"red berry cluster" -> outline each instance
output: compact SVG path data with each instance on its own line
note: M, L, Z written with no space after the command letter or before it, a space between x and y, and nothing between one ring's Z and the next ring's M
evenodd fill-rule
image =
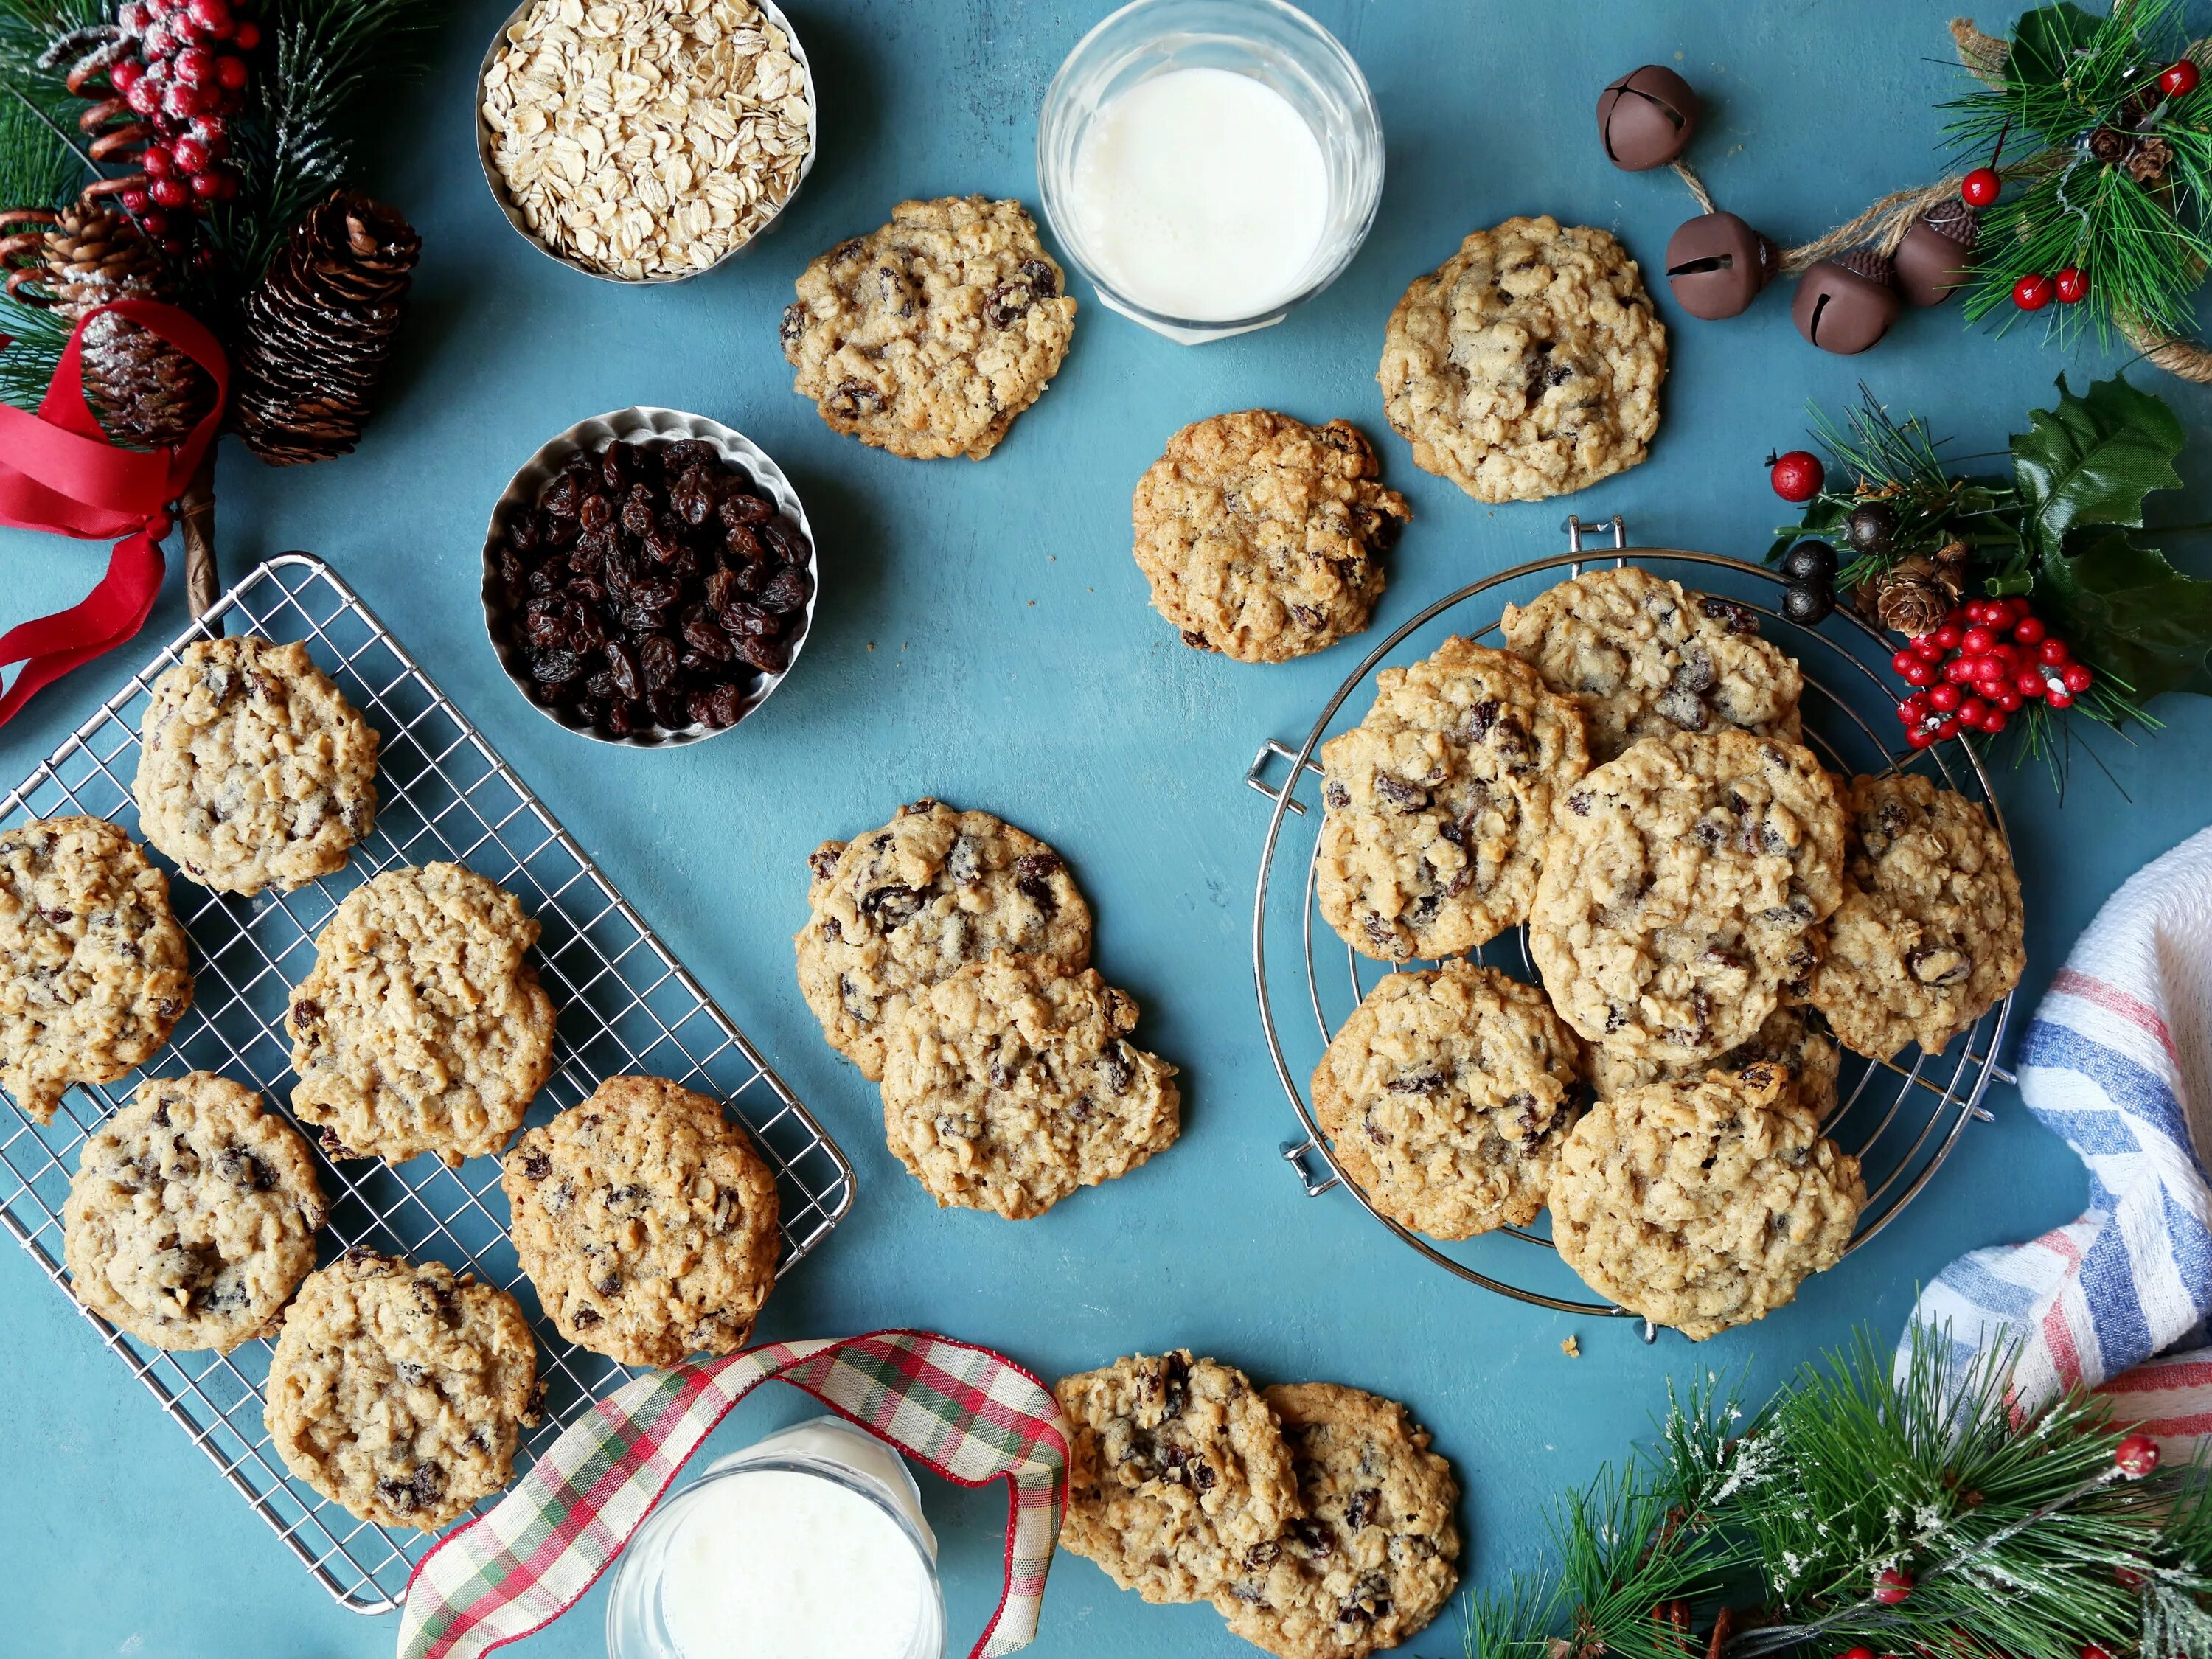
M246 54L259 45L260 30L253 21L235 17L231 0L127 0L117 14L118 24L137 51L112 63L106 73L112 90L144 128L144 147L136 160L144 176L120 192L122 205L173 252L181 252L184 240L168 216L179 210L204 211L208 204L235 195L239 178L229 162L228 121L240 107L249 76Z
M2070 647L2018 598L1972 600L1948 615L1938 627L1915 637L1893 657L1893 669L1916 690L1897 705L1907 743L1917 750L1970 730L1996 736L2028 701L2042 701L2053 709L2066 709L2094 682L2091 669L2073 659Z

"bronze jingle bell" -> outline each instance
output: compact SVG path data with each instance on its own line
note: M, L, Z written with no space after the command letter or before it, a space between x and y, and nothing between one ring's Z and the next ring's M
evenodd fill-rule
M1877 343L1898 319L1902 301L1893 283L1892 261L1869 249L1859 248L1816 263L1801 279L1792 301L1792 319L1802 337L1821 349L1839 355L1855 355Z
M1622 169L1644 172L1674 161L1686 149L1695 133L1700 103L1693 88L1677 72L1661 65L1644 65L1609 84L1601 94L1596 112L1600 136L1608 158Z
M1665 252L1665 271L1674 298L1691 316L1715 321L1735 316L1747 309L1776 273L1780 258L1774 243L1734 214L1718 210L1686 221L1673 234Z
M1917 307L1942 304L1955 290L1971 283L1972 255L1978 239L1978 215L1963 200L1954 198L1938 204L1913 222L1894 255L1895 283L1907 301Z

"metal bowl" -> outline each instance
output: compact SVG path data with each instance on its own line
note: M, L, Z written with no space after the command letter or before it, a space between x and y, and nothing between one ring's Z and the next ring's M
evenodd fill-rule
M793 671L810 633L821 592L817 542L798 494L773 459L744 435L708 417L658 407L632 407L583 421L547 442L514 474L491 514L485 539L481 594L488 638L502 667L531 708L564 729L611 745L661 749L695 743L731 731L753 714ZM517 509L534 507L542 489L557 475L562 463L578 450L599 453L617 441L696 439L714 444L726 462L744 471L805 535L809 550L806 568L812 586L798 631L791 637L791 659L782 672L760 675L759 684L735 721L727 726L653 727L618 738L574 720L532 696L528 666L510 638L513 617L496 572L496 553Z
M693 271L629 278L597 270L550 246L532 231L509 195L493 157L497 138L483 118L484 82L507 38L507 32L541 1L522 0L500 25L483 54L477 79L474 116L480 165L488 187L505 218L524 240L546 257L592 278L623 286L659 285L688 281L750 252L775 228L802 189L817 158L819 143L819 104L810 61L798 33L775 0L752 0L765 19L782 32L802 74L808 111L808 145L789 195L753 233L713 264Z

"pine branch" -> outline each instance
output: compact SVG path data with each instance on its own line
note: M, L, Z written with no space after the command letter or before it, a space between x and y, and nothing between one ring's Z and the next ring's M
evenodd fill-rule
M54 313L0 296L0 336L6 336L9 343L0 351L0 399L21 408L35 409L41 400L68 338L69 328Z

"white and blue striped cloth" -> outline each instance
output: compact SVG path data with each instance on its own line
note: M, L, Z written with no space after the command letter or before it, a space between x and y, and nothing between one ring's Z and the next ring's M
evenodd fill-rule
M2079 1219L2027 1243L1977 1250L1950 1265L1919 1298L1914 1322L1947 1333L1956 1361L2007 1341L2021 1345L2014 1384L2018 1409L2029 1410L2081 1383L2111 1394L2119 1412L2182 1452L2212 1433L2212 1348L2202 1347L2212 1308L2212 1195L2201 1150L2212 1146L2212 830L2204 830L2137 873L2110 900L2075 947L2030 1024L2017 1055L2021 1092L2030 1110L2081 1156L2089 1173L2088 1207Z

